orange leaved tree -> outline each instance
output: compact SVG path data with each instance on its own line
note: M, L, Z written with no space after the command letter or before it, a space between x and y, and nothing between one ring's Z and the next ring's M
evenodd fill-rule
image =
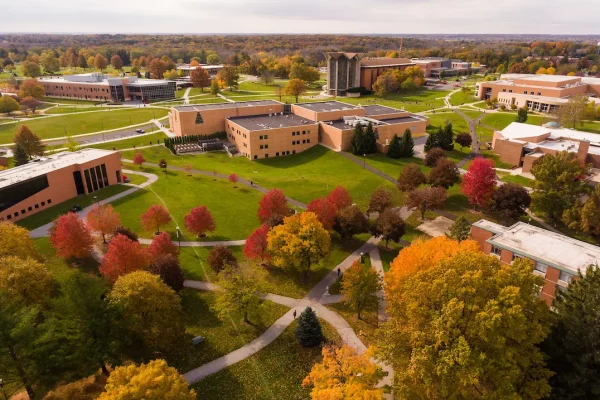
M160 227L167 224L172 220L167 209L160 205L151 205L145 213L141 215L141 219L142 227L147 231L156 231L156 233L160 233Z

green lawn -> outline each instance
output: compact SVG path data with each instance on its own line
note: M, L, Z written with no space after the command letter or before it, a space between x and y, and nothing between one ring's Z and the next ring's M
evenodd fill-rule
M161 118L167 116L168 110L161 108L141 108L139 109L108 111L102 111L86 113L78 113L69 115L41 118L31 121L0 125L0 143L10 143L12 140L20 125L26 125L35 133L43 139L61 137L65 136L65 132L72 135L77 135L118 128L134 124L140 124L154 118Z
M471 103L472 103L478 100L474 98L473 91L470 91L466 93L465 93L461 90L452 95L449 100L451 105L455 106L459 106L464 104Z
M420 112L430 110L433 108L439 108L446 107L443 98L451 91L446 91L426 89L421 89L416 91L408 93L394 93L388 94L382 99L373 95L362 96L358 98L345 98L341 100L351 104L360 104L364 105L371 101L375 101L380 104L397 108L403 108L407 111L412 112Z
M393 159L382 153L367 154L366 161L367 164L383 172L389 176L395 179L399 178L400 173L405 166L411 163L414 163L420 166L423 173L428 174L431 168L425 166L422 159L416 157Z
M361 319L358 319L357 312L352 310L345 302L341 302L326 306L336 312L347 321L357 335L366 346L372 346L376 344L380 334L378 323L378 310L376 304L372 304L365 307L361 312Z
M427 131L430 133L437 132L440 127L443 128L447 122L451 122L453 127L453 132L457 135L464 132L468 134L469 130L468 125L464 118L456 113L452 112L443 112L445 113L428 114L426 118L429 118L429 125Z
M215 171L225 174L235 173L239 176L252 181L267 188L277 188L283 190L287 196L302 202L307 203L316 198L327 195L338 185L343 185L351 194L355 203L363 207L367 206L371 193L378 187L387 187L396 192L393 184L365 170L359 165L332 151L320 146L315 146L308 150L294 155L251 161L243 157L229 158L225 152L215 152L199 155L190 155L176 156L164 147L155 147L141 150L148 162L157 163L162 157L172 166L184 167L188 163L194 168L206 171ZM132 159L134 151L123 152L123 158Z
M276 340L262 350L250 357L202 380L193 386L198 394L198 399L242 400L275 399L308 399L310 390L301 386L302 381L315 363L322 362L321 347L305 348L299 345L295 337L296 322L293 322ZM340 345L341 339L335 330L328 324L321 320L324 335L329 343Z
M91 273L98 274L98 263L89 258L80 263L77 267L69 264L64 260L56 256L56 252L52 246L48 237L34 239L36 249L43 259L43 263L53 276L59 283L67 280L74 274L80 271Z
M94 148L112 150L114 147L118 150L126 149L130 149L134 147L146 146L150 144L164 143L164 139L167 137L162 131L158 131L154 133L142 136L135 136L130 138L114 141L104 143L100 142L98 143L85 146L81 146L84 148L89 147Z
M101 107L95 106L95 107L65 106L57 106L59 107L54 107L47 110L45 114L49 115L60 114L67 114L83 112L96 111L101 111L109 109L115 110L116 109L124 109L117 107L107 107L105 106Z
M534 180L518 175L512 175L508 174L501 177L500 176L500 180L504 182L510 182L519 184L526 187L533 187Z
M227 354L243 346L260 335L279 318L289 310L287 307L267 301L263 302L260 308L259 316L251 318L252 325L244 324L242 313L234 313L224 321L220 320L217 313L212 309L216 300L216 295L212 292L185 289L180 292L182 303L186 317L186 336L183 342L179 343L175 352L167 357L168 364L176 368L182 373L186 372ZM206 340L201 344L194 346L191 339L196 336L203 336Z
M148 179L144 176L135 174L128 174L126 175L129 180L127 183L138 185L145 183Z
M486 115L482 120L482 123L494 128L497 130L501 130L511 124L509 123L515 122L516 113L494 113ZM526 123L528 124L540 126L545 123L552 119L544 116L534 115L529 115Z
M35 214L18 221L16 224L30 230L54 221L59 216L65 213L76 204L84 208L94 203L94 196L98 196L98 200L102 200L132 188L119 183L97 191L91 194L81 195L54 206L48 208Z
M84 105L88 106L90 105L102 103L102 101L85 100L75 99L59 98L49 97L45 97L43 100L44 102L51 103L69 105Z
M153 204L162 204L167 207L173 219L169 224L161 229L169 232L175 239L176 231L175 226L180 226L184 236L183 240L193 241L197 239L195 235L187 232L184 223L184 217L192 208L203 205L207 206L215 219L216 231L210 232L204 240L236 240L245 239L259 224L257 216L258 205L261 195L258 191L242 186L235 188L230 182L220 179L215 181L211 178L199 175L188 176L184 173L169 171L167 176L158 168L142 167L141 171L158 174L159 178L157 182L128 196L113 203L114 207L121 215L123 225L131 229L143 237L151 237L151 232L144 232L141 226L140 216ZM135 169L132 163L128 168Z
M283 87L287 84L288 80L286 79L275 79L273 83L268 85L263 84L258 80L247 80L240 83L238 89L248 91L266 91L273 92L277 86Z

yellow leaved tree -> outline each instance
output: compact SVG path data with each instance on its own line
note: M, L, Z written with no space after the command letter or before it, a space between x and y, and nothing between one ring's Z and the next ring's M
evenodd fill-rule
M323 362L314 365L308 376L304 379L302 385L306 387L312 387L310 395L313 400L355 399L368 400L377 400L382 399L383 393L382 389L376 388L376 385L384 375L383 370L370 360L375 350L371 348L362 354L358 354L353 348L344 345L340 348L334 347L326 347L322 348Z
M9 257L5 257L0 260L0 290L20 299L24 304L31 305L46 305L50 300L54 284L52 276L45 266L31 258L24 259L13 256Z
M25 258L30 257L35 258L36 254L35 245L27 229L20 227L10 222L0 222L0 259L9 256L15 256L21 258Z
M109 377L105 388L105 392L98 397L98 400L196 400L195 390L189 388L186 380L175 368L171 367L162 359L157 359L146 364L125 366L116 368Z

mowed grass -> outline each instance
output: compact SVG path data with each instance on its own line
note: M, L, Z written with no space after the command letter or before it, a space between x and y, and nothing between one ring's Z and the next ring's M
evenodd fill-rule
M241 313L232 313L222 320L218 316L218 312L214 310L217 295L213 292L184 289L179 293L185 314L186 336L173 353L169 354L167 358L169 365L178 369L181 373L185 373L204 364L227 354L243 346L260 335L279 318L289 310L287 307L267 301L263 302L259 309L258 315L249 317L252 324L245 324ZM204 342L198 345L192 345L192 337L201 336L205 338Z
M513 122L515 123L516 113L494 113L486 115L482 118L481 122L497 130L502 130ZM552 120L552 118L543 116L529 114L526 124L541 126L543 124Z
M98 275L98 263L90 258L80 261L76 267L61 258L57 258L55 249L52 246L48 237L44 237L35 239L34 240L37 252L42 258L44 266L49 270L52 275L59 283L64 282L80 271L81 271Z
M332 234L332 241L329 254L319 262L312 265L307 281L301 272L291 269L282 269L274 267L263 267L265 272L260 285L262 291L300 299L305 296L310 289L368 239L369 235L360 235L355 238L342 240L336 234ZM181 247L180 262L186 279L215 282L217 278L216 272L210 268L207 262L208 255L213 248L207 247ZM247 262L242 253L244 246L234 246L230 248L240 264Z
M459 106L464 104L471 103L472 103L478 100L474 97L472 89L466 93L461 90L458 91L451 96L449 100L451 105L455 106Z
M42 100L47 103L61 104L68 105L82 105L91 106L91 105L103 103L103 101L84 100L76 99L59 98L51 97L46 97Z
M158 132L140 136L135 136L128 138L116 141L106 142L101 142L93 144L82 146L82 148L93 148L110 150L117 149L115 150L132 149L135 145L135 147L146 146L153 144L164 143L164 140L167 136L161 131L156 131ZM62 145L59 147L63 147Z
M37 213L16 222L16 224L30 230L44 225L53 221L61 215L66 213L76 204L83 208L93 204L95 201L94 197L97 196L99 201L101 201L107 198L130 189L131 187L119 184L116 184L99 190L90 194L81 195L61 203L45 209Z
M118 107L97 107L99 106L94 107L68 106L60 106L56 107L53 107L45 111L45 114L49 115L60 114L66 114L83 112L98 111L108 110L123 109Z
M294 155L251 161L243 157L229 157L223 152L215 152L199 155L191 155L175 156L167 149L163 147L155 147L141 150L147 162L157 163L164 158L170 166L184 167L187 163L196 169L207 171L214 171L227 175L234 173L241 177L268 188L277 188L283 190L287 196L304 203L308 203L318 197L326 196L338 185L344 186L350 193L355 203L363 207L367 205L371 194L377 187L386 187L394 190L394 185L386 180L367 171L361 166L336 153L321 146L315 146L308 150ZM133 151L123 152L123 158L131 160L134 155Z
M299 345L294 333L297 325L295 320L278 338L265 348L248 358L204 379L193 385L198 394L198 399L243 400L270 400L275 399L286 400L309 399L310 388L305 388L301 386L303 380L310 371L313 365L322 361L321 347L305 348ZM341 345L341 339L336 331L326 321L320 320L327 344Z
M142 108L135 109L108 111L101 111L85 113L76 113L68 115L47 117L13 124L6 124L0 125L0 143L11 143L15 134L21 125L26 125L42 139L47 139L65 136L65 132L72 135L78 135L105 130L115 129L148 121L154 118L161 118L167 116L168 110L161 108Z
M430 110L434 108L442 108L446 106L443 99L450 91L427 89L422 89L411 92L405 93L395 93L387 94L384 98L380 98L373 95L362 96L358 98L344 98L340 100L357 106L357 104L366 105L372 102L388 106L402 109L403 107L406 111L415 112L421 112Z
M245 239L259 224L257 215L258 205L261 195L258 191L239 185L235 189L232 183L222 179L213 180L209 177L198 175L189 176L182 172L168 171L167 175L159 168L141 167L141 171L155 174L159 176L158 181L151 185L113 203L114 208L121 214L123 225L133 230L143 237L151 237L152 232L143 232L140 216L153 204L164 205L169 211L173 220L160 230L169 232L174 239L176 238L176 226L179 226L184 236L181 240L192 241L197 240L196 236L185 229L184 218L192 208L205 205L212 214L215 220L216 228L215 232L208 232L205 240L236 240ZM126 168L135 169L132 164Z
M397 180L402 170L409 164L413 163L419 165L423 173L428 174L431 169L423 164L423 160L416 157L393 159L382 153L374 153L366 156L366 163L371 166L383 172L392 178Z
M468 133L469 131L467 121L463 117L456 113L452 112L443 112L445 113L428 114L426 118L429 118L429 125L427 129L429 133L437 132L439 128L443 128L446 124L448 122L452 123L453 131L456 136L460 133Z

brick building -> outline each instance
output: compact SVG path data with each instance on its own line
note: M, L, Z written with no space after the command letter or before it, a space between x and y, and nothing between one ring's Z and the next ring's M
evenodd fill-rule
M472 239L478 242L484 253L498 257L503 264L511 264L516 258L525 258L531 260L534 265L534 274L544 278L545 282L539 296L550 305L554 299L556 291L566 289L570 281L578 276L579 270L583 275L590 265L598 263L600 259L600 247L595 246L575 239L521 222L507 227L482 219L473 224L471 230Z
M120 152L96 149L83 149L75 152L63 152L34 160L24 165L0 171L0 221L10 220L14 222L80 195L89 194L108 186L120 183L122 180Z

